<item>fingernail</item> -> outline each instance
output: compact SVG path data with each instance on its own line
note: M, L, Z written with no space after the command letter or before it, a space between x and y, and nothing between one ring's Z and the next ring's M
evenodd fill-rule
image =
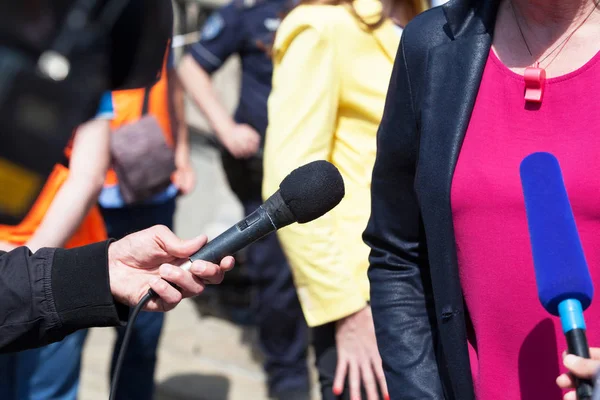
M205 262L200 261L193 264L193 272L196 274L201 274L205 272L207 268L207 267Z
M385 400L390 400L390 397L388 393L386 396L385 394Z
M342 391L341 388L337 387L338 388L333 388L333 394L337 396L341 395Z
M566 355L563 361L563 364L567 367L569 368L573 366L576 362L576 356L572 355L573 354L569 354L567 355Z

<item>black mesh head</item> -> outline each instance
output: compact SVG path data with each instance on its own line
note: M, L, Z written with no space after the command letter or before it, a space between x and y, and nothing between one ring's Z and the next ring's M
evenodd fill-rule
M296 218L299 223L304 223L309 222L320 217L335 207L343 199L345 192L344 183L341 174L333 164L323 160L319 160L310 163L298 168L290 173L280 184L280 192L284 201Z

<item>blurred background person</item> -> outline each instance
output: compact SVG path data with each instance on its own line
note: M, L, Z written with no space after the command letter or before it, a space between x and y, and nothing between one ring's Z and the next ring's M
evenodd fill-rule
M104 223L96 202L103 185L105 175L110 163L109 143L110 137L110 121L114 116L111 94L107 92L102 99L96 119L79 126L66 150L63 162L55 166L34 206L24 220L17 226L0 225L0 250L5 251L24 245L34 252L43 247L60 247L73 248L107 239ZM0 356L0 398L8 400L33 399L76 399L78 386L73 384L79 375L83 347L86 331L79 331L67 336L64 340L36 349Z
M534 152L551 152L558 158L593 281L598 282L600 215L594 194L600 190L598 148L600 81L600 11L597 0L554 1L511 0L452 1L423 15L407 27L394 69L384 115L378 135L378 150L372 182L372 212L364 238L371 248L369 276L377 335L391 396L395 399L560 399L563 394L554 382L562 367L561 355L566 345L559 318L550 318L539 302L519 170L522 159ZM586 312L588 341L592 347L600 344L600 304L593 302ZM524 72L542 73L546 74L545 82L538 81L544 96L536 98L526 86Z
M278 30L274 46L274 64L273 89L268 104L269 123L265 148L263 197L267 197L276 191L281 180L294 168L317 159L326 159L338 167L345 181L346 195L339 206L323 217L309 224L290 226L280 231L279 235L293 270L299 297L308 323L313 329L312 336L323 399L358 399L361 395L370 400L388 396L377 346L369 302L369 287L367 278L368 248L360 239L368 219L370 179L376 151L376 132L380 121L393 64L403 28L412 18L429 6L424 1L328 0L303 2L286 16Z
M143 148L139 162L143 169L138 176L146 178L159 174L166 175L165 189L132 203L128 202L123 193L123 184L119 184L118 174L113 169L109 170L104 187L99 197L99 201L109 237L119 239L130 233L145 229L154 225L163 225L172 230L177 194L188 194L194 187L194 172L190 163L189 153L188 132L183 105L183 93L173 63L171 50L165 57L165 62L160 80L150 88L119 91L113 92L116 118L111 122L112 136L126 133L119 129L130 128L147 116L153 117L157 123L168 147L165 151L173 151L174 171L169 180L169 171L160 171L156 168L167 168L144 160ZM157 349L164 320L164 314L142 311L135 322L133 333L126 351L117 393L116 399L130 399L151 400L154 392L154 376ZM116 360L122 344L125 328L117 328L117 336L111 366L111 378L114 371ZM139 133L144 134L145 125ZM136 142L129 145L136 146ZM113 147L113 160L115 156Z
M223 144L222 161L231 188L242 204L246 216L261 205L262 165L262 146L267 124L267 100L271 89L272 65L269 50L287 4L286 0L261 0L249 1L235 0L209 17L202 31L200 41L190 47L188 52L182 59L179 72L186 90L207 118L219 141ZM284 400L310 399L308 368L307 364L308 330L297 296L289 266L276 236L270 235L249 246L246 253L246 266L256 293L254 312L258 327L259 343L265 358L264 366L268 379L268 389L271 397ZM241 90L238 107L232 119L216 94L211 81L211 74L219 69L228 58L236 53L241 59Z

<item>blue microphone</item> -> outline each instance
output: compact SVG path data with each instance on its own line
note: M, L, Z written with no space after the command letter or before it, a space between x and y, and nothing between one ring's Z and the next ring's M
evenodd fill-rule
M552 315L559 316L566 339L569 353L586 358L590 357L586 334L586 327L583 313L589 306L593 297L594 289L571 207L558 161L551 153L537 152L528 156L521 162L520 172L533 257L538 294L542 306ZM591 399L593 386L590 380L580 380L576 382L578 400Z

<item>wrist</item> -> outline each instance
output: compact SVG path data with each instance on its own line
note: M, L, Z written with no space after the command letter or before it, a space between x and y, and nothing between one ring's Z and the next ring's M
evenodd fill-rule
M215 125L215 132L219 140L223 142L227 142L230 138L231 137L231 133L234 129L236 125L235 122L231 121L229 122Z
M348 320L350 320L362 313L370 307L368 303L365 303L364 306L349 314L341 318L337 321L336 322L338 325Z
M123 280L124 277L121 276L119 265L118 256L118 245L117 241L111 240L108 246L107 252L108 270L108 277L110 289L113 296L117 302L124 304L126 303L125 299L121 295L120 284Z
M175 163L177 167L185 166L190 164L191 157L190 156L190 149L188 145L187 144L182 144L177 146L175 153Z

